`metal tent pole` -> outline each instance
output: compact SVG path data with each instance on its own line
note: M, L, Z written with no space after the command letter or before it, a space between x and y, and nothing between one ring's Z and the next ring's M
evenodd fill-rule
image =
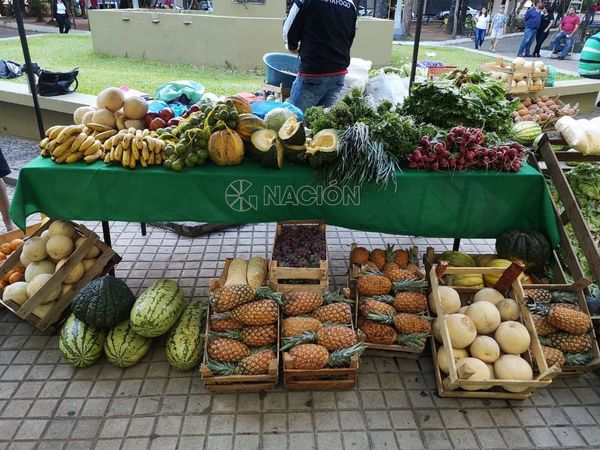
M422 25L422 21L424 10L425 0L418 0L418 6L417 19L413 49L412 64L409 82L409 91L414 81L416 72L418 55L420 43Z
M18 30L25 62L26 72L28 78L30 90L33 99L33 103L37 121L40 138L41 141L45 136L42 115L38 100L32 64L28 46L26 34L23 21L23 17L21 7L21 0L14 0L13 4Z

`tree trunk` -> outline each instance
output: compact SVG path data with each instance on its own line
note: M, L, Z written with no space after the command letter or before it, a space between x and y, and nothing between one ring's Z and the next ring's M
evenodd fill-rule
M406 35L410 35L410 31L412 20L412 12L414 4L414 0L404 0L402 11L402 27Z
M513 10L509 12L509 21L507 25L507 29L511 31L514 31L514 27L516 26L517 20L517 15L519 11L523 8L527 0L518 0L520 1L515 1Z
M459 0L455 0L454 10L452 14L453 15L452 26L452 35L453 39L455 39L457 35L458 32L459 16L461 4L462 2Z
M576 39L574 42L572 51L575 51L575 48L579 42L585 44L586 34L587 28L592 15L592 10L593 2L587 2L584 18L577 32Z
M394 17L394 33L393 40L400 40L404 38L406 34L406 30L403 28L402 17L402 6L399 0L396 5Z
M389 0L375 0L374 11L374 17L377 18L387 19L388 18L389 8Z

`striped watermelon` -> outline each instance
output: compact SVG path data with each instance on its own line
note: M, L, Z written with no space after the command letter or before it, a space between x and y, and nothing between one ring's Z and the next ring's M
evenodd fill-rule
M190 370L196 367L200 363L203 347L203 329L202 324L205 313L205 308L203 304L199 302L192 302L184 310L177 324L171 331L166 344L166 355L168 360L172 367L179 370Z
M118 324L109 332L104 345L104 350L108 360L113 364L119 367L128 367L136 363L146 354L150 347L152 340L135 333L129 321L125 321Z
M531 145L538 136L542 133L542 129L540 125L536 122L532 121L525 121L517 123L513 126L513 139L517 142L524 145Z
M146 337L156 337L165 333L174 325L182 311L183 305L183 293L177 282L170 280L159 280L144 292L136 301L131 311L130 316L131 325L134 332Z
M102 350L106 337L106 332L87 325L71 314L62 328L59 340L59 350L66 361L77 367L86 367L91 365L99 359L102 354Z

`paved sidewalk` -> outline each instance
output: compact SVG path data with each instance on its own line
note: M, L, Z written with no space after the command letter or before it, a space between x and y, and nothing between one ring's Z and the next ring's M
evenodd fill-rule
M437 395L429 356L416 361L367 357L362 360L358 387L349 391L285 392L280 388L273 392L241 394L211 394L203 390L198 372L179 372L170 368L165 358L163 337L140 363L128 369L118 369L103 359L87 369L74 369L62 360L57 348L58 337L44 336L6 311L0 313L0 449L150 449L155 450L184 449L228 450L239 449L411 449L600 448L600 378L592 375L570 380L558 380L526 401L505 401L441 399ZM123 258L116 271L137 294L160 277L174 278L184 287L186 299L206 297L209 278L219 276L225 257L255 255L269 257L274 231L274 224L247 225L191 240L150 226L146 237L141 236L138 224L111 223L114 248ZM407 246L415 243L423 251L430 244L440 251L451 248L451 240L398 237L329 227L328 239L333 287L345 286L348 251L352 242L376 247L388 242ZM492 252L491 241L464 241L466 251ZM100 234L99 223L86 223Z

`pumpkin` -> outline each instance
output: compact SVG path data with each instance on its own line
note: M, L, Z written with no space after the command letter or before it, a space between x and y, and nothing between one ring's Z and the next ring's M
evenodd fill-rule
M135 297L127 285L121 280L107 275L92 281L75 296L72 303L72 311L75 316L90 326L101 329L106 329L111 328L120 322L129 318L130 311L135 301Z
M232 101L235 108L238 112L240 114L248 113L252 113L252 109L248 100L245 98L239 95L234 95L229 97L226 99Z
M267 128L265 122L255 115L250 113L244 113L239 115L237 125L235 130L240 136L244 141L249 141L253 133L259 130Z
M500 258L510 260L519 260L523 262L528 270L540 269L544 267L551 255L552 248L548 238L543 234L533 230L510 230L501 234L496 240L496 252Z
M208 152L210 160L219 166L226 166L237 165L241 163L244 156L244 145L243 141L236 131L227 129L214 132L210 137L208 144Z

